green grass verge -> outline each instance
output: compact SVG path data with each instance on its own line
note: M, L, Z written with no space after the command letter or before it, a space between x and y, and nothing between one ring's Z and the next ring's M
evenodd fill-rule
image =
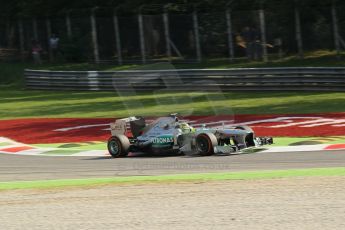
M107 150L107 143L105 142L90 143L86 142L82 142L80 143L62 143L44 144L34 144L33 146L41 148L58 148L64 150L84 151L95 150Z
M322 144L340 144L345 143L345 137L343 136L339 136L337 137L278 137L274 138L274 144L271 146L284 146L299 145L303 145Z
M37 117L72 118L123 117L132 115L157 116L164 115L176 112L182 115L204 115L227 114L285 114L308 113L337 112L341 112L345 111L345 93L293 92L228 92L218 93L196 92L191 93L187 92L163 93L141 93L137 95L124 95L120 96L113 92L76 92L24 91L4 89L0 91L0 119L29 118Z
M307 54L304 60L297 59L293 56L267 63L249 62L241 60L230 63L225 60L218 59L208 60L199 64L185 64L173 66L168 64L112 66L92 65L84 63L80 64L47 64L36 66L29 64L7 63L0 63L0 119L43 117L74 117L78 118L91 117L123 117L131 115L143 115L147 116L156 115L165 115L176 111L182 115L244 114L279 114L337 112L345 112L345 93L292 92L233 92L211 93L202 92L198 93L178 92L167 92L141 93L137 95L124 95L120 96L115 92L76 92L70 91L62 92L17 90L22 87L23 73L23 68L30 68L60 70L111 70L134 69L197 68L269 67L286 66L345 66L345 61L336 58L334 52L320 51Z
M140 176L124 177L106 178L84 179L51 180L37 181L2 182L0 182L0 190L29 189L47 189L56 188L73 187L94 186L105 185L128 184L155 183L187 182L208 181L244 180L271 179L295 177L325 176L345 176L345 168L322 168L320 169L308 169L286 170L251 172L218 173L196 174L167 175L159 176Z
M44 155L57 155L66 156L78 153L79 152L81 152L81 150L61 149L56 149L58 150L53 150L46 152L44 152Z
M0 145L0 147L11 145L11 143L5 142L1 142Z

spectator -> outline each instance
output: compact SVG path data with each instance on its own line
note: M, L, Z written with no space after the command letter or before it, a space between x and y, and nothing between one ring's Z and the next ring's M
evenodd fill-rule
M261 54L261 50L260 43L259 34L255 28L253 28L246 26L248 27L245 27L242 33L242 37L245 43L246 49L246 53L249 60L256 60L260 58Z
M34 40L32 40L32 56L35 64L42 64L41 58L41 54L42 50L41 46L38 41Z
M241 36L244 41L245 45L247 58L250 60L252 60L254 55L253 54L253 40L251 32L251 28L247 26L246 26L242 32L242 36Z
M253 51L254 56L254 60L262 60L263 54L263 49L262 47L263 45L261 41L260 34L257 29L253 28L252 29L252 35L254 40Z
M51 56L52 60L55 60L56 57L58 52L59 44L59 38L54 34L53 33L49 40L49 45L51 53Z

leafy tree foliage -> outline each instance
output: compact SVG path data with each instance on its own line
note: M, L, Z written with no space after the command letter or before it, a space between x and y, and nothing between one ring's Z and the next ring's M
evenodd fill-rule
M151 11L157 10L161 10L163 6L170 3L172 9L179 9L183 8L188 9L192 9L196 8L201 11L205 10L209 11L216 10L214 11L224 10L224 6L229 6L235 9L241 10L250 9L258 9L262 7L268 8L273 7L283 8L281 6L288 10L295 5L303 7L307 6L311 7L315 10L330 5L334 1L338 4L344 5L344 1L331 0L249 0L179 0L175 1L167 0L133 0L129 1L121 0L82 0L78 1L62 0L15 0L11 1L7 0L0 0L1 9L0 10L0 15L8 17L29 16L44 16L58 13L62 13L69 10L74 10L87 9L98 6L99 7L108 7L110 8L120 6L129 12L137 11L141 6L145 5L147 9L151 9Z

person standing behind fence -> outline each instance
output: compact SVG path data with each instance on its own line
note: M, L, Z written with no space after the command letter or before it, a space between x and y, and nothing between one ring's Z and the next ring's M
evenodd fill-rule
M259 60L261 57L261 42L259 36L260 38L258 31L254 28L250 27L246 26L248 27L245 27L242 33L242 37L245 42L246 47L246 51L247 57L249 60Z
M252 30L249 26L246 26L242 32L242 37L245 43L247 59L252 60L254 59L254 41L253 37Z
M59 44L59 38L54 34L53 33L49 40L49 44L51 55L52 60L53 62L56 58L58 52Z
M32 40L32 56L35 64L42 64L41 58L41 54L42 50L41 46L38 41L34 40Z
M251 30L252 36L254 42L253 43L253 48L254 60L258 61L262 60L262 55L263 51L262 46L265 44L262 44L260 37L260 33L256 28L252 28Z

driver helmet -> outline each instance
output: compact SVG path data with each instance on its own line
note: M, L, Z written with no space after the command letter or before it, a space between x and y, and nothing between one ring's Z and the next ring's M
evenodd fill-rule
M195 131L194 130L194 128L192 127L187 123L184 122L180 124L180 129L181 129L183 133L187 133Z

